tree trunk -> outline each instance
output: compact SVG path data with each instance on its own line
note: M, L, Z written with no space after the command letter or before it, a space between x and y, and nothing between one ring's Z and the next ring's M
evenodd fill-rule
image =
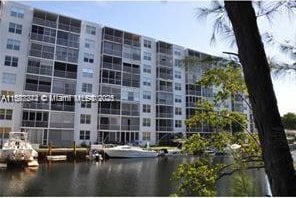
M239 59L243 67L245 81L247 86L255 120L256 126L258 130L265 166L265 170L268 176L273 196L296 196L296 176L291 155L278 109L276 99L273 88L269 67L263 45L259 32L256 20L256 16L251 2L249 1L240 2L236 1L225 1L225 7L232 24L236 39L238 48Z

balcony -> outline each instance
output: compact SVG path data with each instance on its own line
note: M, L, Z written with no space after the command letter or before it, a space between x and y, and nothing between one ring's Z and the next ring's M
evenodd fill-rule
M52 37L41 34L39 34L31 32L31 39L34 40L45 42L51 43L54 44L55 42L55 37Z
M120 115L120 109L111 109L107 108L109 109L103 108L99 108L99 113L102 114L107 114L116 115Z
M48 92L48 94L51 90L51 86L49 85L44 85L38 84L40 85L31 83L26 83L25 88L25 90L34 91L44 92Z
M54 122L50 123L50 128L74 128L74 123L61 123Z
M104 130L120 130L120 125L110 124L100 124L99 127L99 129Z
M51 77L52 73L52 68L49 68L47 65L47 68L43 68L42 66L40 67L38 66L28 65L27 69L27 73L39 74L44 75L50 75Z
M54 70L54 76L65 78L67 78L76 79L77 77L77 72L64 71L60 70Z
M138 131L140 127L138 126L140 125L122 125L121 128L121 130L134 131Z
M104 35L104 39L110 41L117 42L118 43L122 43L122 37L115 36L111 35L105 33Z
M104 53L111 55L113 55L121 57L122 55L122 51L120 50L115 50L110 48L104 47Z
M39 121L33 120L35 121L22 121L22 126L25 127L48 127L48 122L46 121Z
M79 42L77 41L73 41L66 39L61 38L57 38L57 44L64 46L72 47L75 48L79 48Z
M173 127L171 126L156 126L156 131L171 131L172 132L173 131Z
M158 90L161 91L172 92L173 91L173 87L172 86L168 86L160 85L159 87L158 85Z
M65 88L54 86L52 92L55 93L70 95L75 95L76 91L76 88Z
M56 104L52 104L51 106L51 110L62 111L67 111L74 112L75 110L75 105Z
M57 26L57 25L56 21L46 20L41 18L35 17L33 17L33 24L35 24L49 27L54 28L58 27Z
M122 68L121 64L116 64L112 63L114 64L107 62L103 62L103 68L111 69L121 71Z
M49 108L49 103L41 103L35 102L31 101L33 102L27 102L23 103L23 108L32 109L44 109L48 110Z
M131 111L127 110L123 110L121 111L122 115L135 116L139 116L140 112L139 114L139 111Z
M31 49L29 54L31 55L29 56L40 57L47 59L53 59L54 57L54 53L46 52L42 52L41 50L37 50Z
M64 30L76 33L80 34L78 33L80 33L80 29L82 28L68 24L63 23L59 23L58 26L58 28Z

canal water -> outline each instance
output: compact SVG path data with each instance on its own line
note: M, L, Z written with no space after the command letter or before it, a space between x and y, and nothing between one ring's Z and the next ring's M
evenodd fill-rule
M24 169L0 169L0 196L169 196L176 191L176 183L171 180L172 174L180 163L194 160L194 157L167 157L169 158L129 159L112 159L102 162L72 162L42 163L38 169L34 170L28 168ZM256 170L248 173L249 178L248 182L252 185L251 194L254 196L260 196L265 195L266 188L264 174L262 170ZM217 185L218 196L226 196L235 195L230 186L236 181L233 176L223 178Z

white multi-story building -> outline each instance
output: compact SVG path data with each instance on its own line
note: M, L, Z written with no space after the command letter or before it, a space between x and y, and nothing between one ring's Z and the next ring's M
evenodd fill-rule
M139 142L143 145L150 141L150 144L167 143L176 135L184 135L198 132L208 134L214 131L205 124L193 129L186 129L185 120L194 114L196 101L204 97L209 98L213 97L213 89L205 88L195 85L196 80L201 76L203 68L198 68L194 71L187 71L181 65L182 59L186 56L202 57L206 55L199 52L144 36L57 14L32 8L15 2L7 1L0 1L0 86L1 96L14 95L39 95L39 100L19 103L0 103L0 139L6 138L9 131L27 131L30 135L30 141L44 145L51 143L58 146L68 146L74 142L87 144L97 142L117 142L124 143ZM88 102L75 102L73 95L115 95L115 101L94 103ZM40 97L56 95L70 96L67 101L43 101ZM249 111L240 101L226 105L227 107L244 112L249 115Z

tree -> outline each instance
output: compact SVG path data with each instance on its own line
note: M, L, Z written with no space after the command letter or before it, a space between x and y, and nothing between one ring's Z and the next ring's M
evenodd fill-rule
M238 55L243 68L244 76L249 95L250 102L252 107L256 125L259 134L259 138L262 150L263 158L266 172L268 176L272 192L274 196L296 196L296 174L293 166L293 162L278 109L270 74L270 71L262 41L258 29L255 12L250 1L243 2L225 1L225 8L232 24L238 48Z
M173 177L178 183L178 188L177 195L188 196L212 196L216 195L216 184L221 178L238 173L235 177L234 181L235 185L233 194L246 195L252 196L251 191L252 186L247 181L245 173L246 169L256 169L264 167L261 156L261 150L259 146L257 134L249 134L246 127L247 119L242 112L234 112L225 108L217 108L217 104L223 103L230 97L236 94L241 94L245 89L245 85L242 79L242 74L238 67L234 67L233 63L226 63L227 67L219 67L205 71L202 76L198 84L207 87L214 86L222 88L214 95L214 101L200 100L197 104L198 111L189 119L186 122L190 127L205 122L216 129L217 133L213 133L210 138L204 138L199 134L195 134L189 137L184 144L182 150L188 153L201 156L192 162L188 162L180 165L175 173ZM212 162L213 160L209 153L212 150L228 153L227 158L223 163L216 164ZM228 125L233 122L240 126L241 132L232 133Z
M294 129L295 131L296 127L296 114L292 113L288 113L284 115L283 114L282 121L285 129Z

